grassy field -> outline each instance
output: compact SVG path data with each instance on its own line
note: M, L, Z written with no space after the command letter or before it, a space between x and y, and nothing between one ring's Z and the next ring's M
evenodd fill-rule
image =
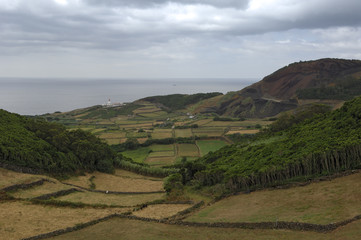
M193 205L185 204L159 204L155 205L150 205L143 209L139 211L133 212L133 215L140 217L150 218L161 219L173 216L179 212L191 207Z
M160 181L154 181L146 179L142 179L138 178L137 179L121 177L116 175L107 174L98 172L94 172L90 174L86 174L86 176L80 176L71 178L65 181L65 182L88 188L89 188L90 184L90 178L94 176L93 180L92 180L95 185L95 189L100 190L108 191L129 192L146 192L163 191L163 183Z
M0 189L16 184L24 183L28 183L36 181L41 179L42 178L48 178L48 177L37 175L33 175L29 174L19 173L0 168Z
M164 180L161 178L157 178L153 177L145 176L128 171L120 169L116 169L114 175L124 178L139 179L144 179L154 181L158 181L162 182Z
M116 218L108 221L97 224L97 225L74 232L51 238L53 240L71 240L75 239L80 240L106 239L111 240L116 240L120 239L135 240L145 239L150 240L165 240L169 239L180 240L229 240L249 239L256 240L288 240L292 239L303 240L358 240L360 236L361 224L361 220L350 224L335 231L327 234L321 233L280 230L257 230L237 229L211 228L201 227L197 228L184 226L178 226L124 219Z
M175 129L175 136L176 138L181 137L187 137L185 138L193 137L192 129Z
M175 157L171 156L173 157L159 157L147 158L144 162L152 166L165 166L174 164L175 160Z
M226 133L227 134L237 134L235 133L244 134L255 134L259 132L259 129L244 129L240 130L231 130Z
M154 130L151 135L152 137L152 138L156 139L171 138L173 137L172 129L154 129Z
M271 190L257 191L250 194L243 194L236 196L229 197L203 209L196 214L188 218L189 221L202 222L233 222L290 221L325 224L336 222L351 218L357 215L361 214L361 190L361 173L357 173L352 175L332 180L315 183L302 187L296 187L288 189Z
M65 207L60 208L49 206L35 205L25 202L11 201L9 202L0 202L0 239L9 240L15 240L29 237L40 234L49 232L68 227L72 227L78 224L104 217L114 213L123 213L129 211L129 208L96 209L90 208L79 208L81 209Z
M172 144L167 145L163 145L153 144L155 145L151 145L150 148L151 150L155 152L164 151L174 151L174 145Z
M80 203L93 204L102 204L112 206L127 206L131 207L140 204L142 204L156 200L163 199L166 195L162 193L146 194L120 194L122 195L114 194L108 194L92 192L77 192L68 195L56 198L56 200L72 202Z
M151 152L148 156L149 158L156 157L167 157L174 156L174 151L160 151L156 152Z
M197 146L194 144L177 144L178 152L178 156L199 156L199 154Z
M150 148L146 147L145 147L134 150L128 150L121 153L126 157L130 158L134 161L141 163L143 163L146 158L147 158L149 154Z
M20 198L24 199L29 198L34 198L43 195L51 193L58 191L64 190L72 188L71 186L62 184L59 182L54 182L56 183L50 182L45 182L43 185L37 186L29 189L17 191L12 193L10 193L10 195L16 198Z
M198 140L196 143L200 150L202 156L206 155L207 153L211 151L215 151L227 145L227 143L221 140Z
M214 127L211 127L207 128L200 128L194 129L192 130L194 135L196 136L203 137L219 137L223 135L225 130L225 128Z

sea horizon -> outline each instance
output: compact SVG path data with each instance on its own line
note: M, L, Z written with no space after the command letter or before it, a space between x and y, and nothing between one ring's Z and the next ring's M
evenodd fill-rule
M189 94L215 92L220 92L224 94L231 91L237 91L259 80L258 78L118 78L32 78L0 77L0 108L15 113L23 115L40 115L57 111L64 112L106 103L109 99L113 102L132 102L139 99L151 96L175 94Z

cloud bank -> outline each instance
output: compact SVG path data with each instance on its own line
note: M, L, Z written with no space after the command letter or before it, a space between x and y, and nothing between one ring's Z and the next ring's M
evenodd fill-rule
M361 8L361 0L306 0L302 1L290 0L200 0L196 1L184 0L167 1L161 0L33 0L0 0L0 66L0 76L59 77L213 77L261 77L293 61L305 60L328 57L361 58L361 16L358 12Z

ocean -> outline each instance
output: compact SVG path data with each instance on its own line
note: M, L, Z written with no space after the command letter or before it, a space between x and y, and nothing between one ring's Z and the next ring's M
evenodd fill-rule
M113 102L131 102L138 99L150 96L174 94L176 93L187 94L214 92L219 92L226 93L230 91L237 91L259 80L259 79L244 78L236 79L188 79L103 79L36 79L14 78L0 78L0 108L15 113L23 115L39 115L59 111L63 112L81 108L104 104L110 99Z

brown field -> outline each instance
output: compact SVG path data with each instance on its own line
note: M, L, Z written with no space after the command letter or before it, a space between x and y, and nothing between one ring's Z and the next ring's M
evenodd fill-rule
M14 197L17 198L21 198L23 199L28 198L32 198L37 197L42 195L51 193L63 190L72 188L71 186L65 185L59 182L54 183L50 182L45 182L43 185L34 187L29 189L24 190L20 190L10 194Z
M1 168L0 169L0 189L13 185L23 183L28 183L33 182L39 180L43 178L48 178L48 177L37 175L35 175L20 173L15 172Z
M179 212L191 207L193 205L185 204L158 204L156 205L150 205L143 209L139 211L133 212L133 215L140 217L151 218L157 219L161 219L173 216Z
M361 214L361 179L361 173L357 173L352 175L332 180L315 183L302 187L296 187L288 189L270 190L257 191L252 193L229 197L203 209L193 216L191 216L186 220L200 222L250 222L273 221L288 221L326 224L352 218L357 215Z
M152 166L164 166L174 164L175 160L175 159L174 155L173 157L159 157L147 158L144 162Z
M74 193L56 198L56 200L74 202L79 202L89 204L102 204L112 206L110 205L117 206L134 206L140 204L142 204L156 200L165 198L165 193L143 194L108 194L92 192L76 192Z
M202 120L198 120L192 123L192 124L196 124L200 126L206 125L207 124L211 122L213 122L213 120L211 119L200 119Z
M175 136L176 138L181 137L193 137L193 134L191 129L175 129Z
M122 139L103 139L106 143L110 145L114 145L122 143Z
M78 209L74 208L65 208L67 207L59 208L50 206L34 205L24 202L16 202L4 202L0 203L0 239L9 240L25 238L65 228L74 226L77 224L97 219L115 213L123 213L128 211L131 209L125 208L99 209L85 208Z
M246 129L242 130L232 130L227 132L226 134L237 134L235 133L244 134L255 134L259 132L259 129Z
M156 139L171 138L173 137L172 130L173 129L155 129L152 134L152 138Z
M194 144L177 144L178 151L178 155L181 156L199 156L199 152L197 146Z
M163 191L163 183L159 181L153 181L145 179L137 179L125 178L114 175L97 172L93 172L95 173L89 174L89 173L84 176L74 177L67 180L65 182L88 188L89 188L90 184L89 177L95 176L94 181L97 190L125 192L144 192Z
M145 176L128 171L121 169L116 169L114 175L125 178L140 179L145 179L155 181L163 181L163 179L162 178L158 178L154 177Z
M99 137L105 139L117 139L126 137L126 133L124 132L114 132L108 133L110 132L105 132L100 134L99 133Z
M224 133L224 129L211 128L208 128L204 129L194 129L192 130L194 135L197 136L202 136L215 137L219 137L223 135Z
M163 240L167 239L182 240L237 240L243 239L256 240L345 240L359 240L361 229L361 220L347 225L331 233L322 233L282 230L259 230L215 228L179 226L125 219L117 218L112 219L81 230L51 238L53 240L93 240L98 239L117 240L121 238L129 240L138 240L142 239L153 240Z
M168 157L176 155L174 153L174 151L160 151L158 152L151 152L148 156L149 158L158 157Z

